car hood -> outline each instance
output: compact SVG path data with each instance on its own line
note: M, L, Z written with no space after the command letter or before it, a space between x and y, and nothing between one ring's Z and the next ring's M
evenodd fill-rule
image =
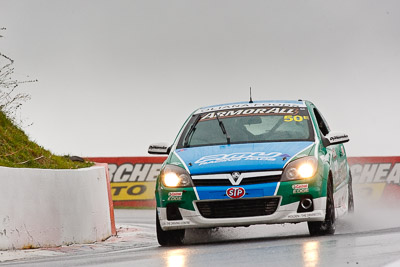
M261 143L241 144L197 147L178 149L174 151L175 154L187 168L192 175L216 173L224 173L236 171L243 172L249 171L272 170L280 170L298 153L313 145L314 142L306 141L300 142L283 142Z

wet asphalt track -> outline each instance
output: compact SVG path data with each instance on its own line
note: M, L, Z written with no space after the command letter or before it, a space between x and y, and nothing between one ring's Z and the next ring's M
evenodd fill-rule
M155 214L154 210L116 210L116 218L118 225L127 225L138 228L135 238L118 242L108 246L95 246L70 253L48 257L8 262L1 264L7 266L154 266L254 266L384 266L390 264L394 266L400 266L400 249L400 210L383 210L378 208L374 210L367 209L360 211L353 216L338 221L336 234L332 236L314 237L309 236L306 224L266 225L253 226L246 228L226 228L209 231L205 230L187 232L186 246L174 247L159 247L156 241L154 220Z

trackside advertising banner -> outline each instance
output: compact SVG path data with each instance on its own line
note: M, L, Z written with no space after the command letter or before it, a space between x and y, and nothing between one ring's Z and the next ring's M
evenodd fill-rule
M349 163L353 179L354 189L356 196L367 200L384 202L387 204L397 205L398 200L400 200L400 157L349 157L348 161Z
M155 187L155 183L161 167L166 157L104 157L100 158L88 158L95 162L108 163L111 182L112 199L116 207L126 206L139 207L155 207L154 195ZM355 197L361 197L373 201L377 200L394 203L400 199L400 157L349 157L348 159L353 179Z
M126 206L139 207L155 207L155 182L160 171L163 162L165 161L166 157L102 157L100 158L89 158L89 160L96 162L108 163L111 183L112 198L115 207L122 207Z

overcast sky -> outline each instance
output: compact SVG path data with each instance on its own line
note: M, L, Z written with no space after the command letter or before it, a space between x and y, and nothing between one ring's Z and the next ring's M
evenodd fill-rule
M23 106L22 115L31 126L23 128L31 138L54 153L84 156L146 156L149 143L164 141L172 143L182 124L193 110L205 105L248 100L251 85L254 100L275 99L308 99L315 103L328 121L332 130L347 132L351 139L346 148L349 156L367 156L400 155L400 114L399 110L400 84L400 1L371 0L315 1L293 0L229 1L168 1L64 0L0 0L0 28L7 28L0 40L0 51L15 60L16 77L22 79L26 77L38 79L38 83L21 86L20 90L31 93L32 99Z

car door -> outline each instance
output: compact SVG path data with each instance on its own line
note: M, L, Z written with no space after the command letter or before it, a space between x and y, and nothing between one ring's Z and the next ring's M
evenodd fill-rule
M341 150L340 146L344 146L342 145L331 145L327 147L326 146L326 150L330 164L330 169L332 173L333 179L334 191L341 182L341 179L339 171L340 169L341 154ZM320 133L322 136L326 136L330 131L330 130L329 126L324 118L320 112L315 106L313 110L314 115L317 121L318 126Z
M348 169L347 158L343 143L342 144L331 145L325 148L328 155L330 162L330 169L332 173L333 179L334 195L335 203L335 207L341 209L346 210L348 201L347 200L347 177ZM321 135L325 136L331 131L326 121L318 109L314 107L313 111L318 124L319 129ZM338 194L334 193L337 192Z

